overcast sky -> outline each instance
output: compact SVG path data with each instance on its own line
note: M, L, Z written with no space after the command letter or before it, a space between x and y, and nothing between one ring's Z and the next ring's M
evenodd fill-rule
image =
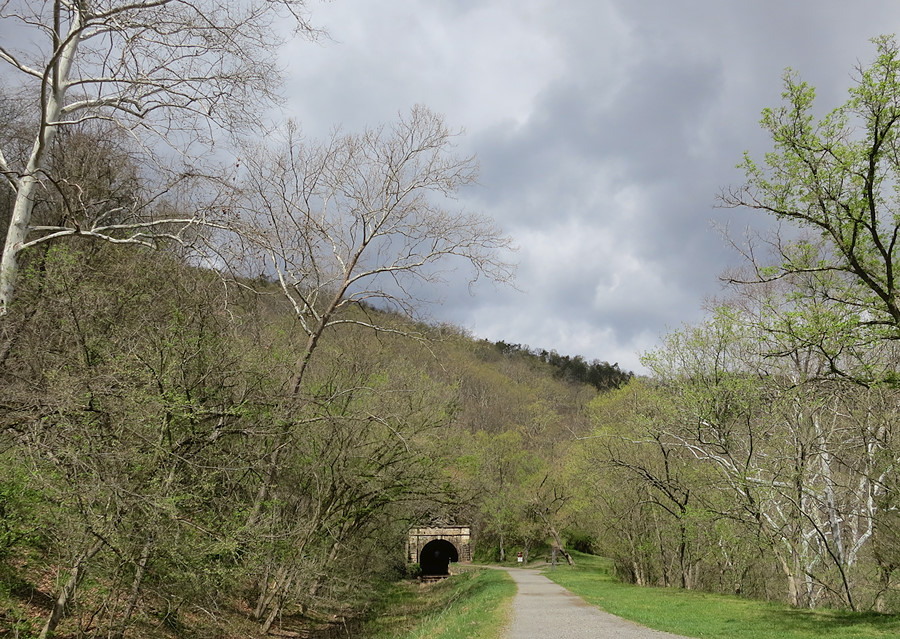
M760 157L768 142L758 126L762 108L779 104L784 69L791 66L818 89L820 106L830 108L845 100L854 65L874 58L873 36L900 31L900 2L893 0L477 0L338 0L310 3L312 23L327 30L332 38L315 45L300 40L285 48L287 114L299 121L308 136L324 135L338 122L349 131L391 120L417 102L443 114L450 125L466 129L461 150L477 154L481 167L480 185L464 192L462 205L492 216L519 246L517 290L483 286L471 292L462 282L439 293L444 302L429 311L435 320L455 323L480 337L620 363L625 369L640 370L639 353L653 348L667 331L702 318L704 300L722 293L718 275L740 259L713 226L729 224L738 237L748 224L763 225L767 220L714 207L717 191L742 179L735 167L745 149Z

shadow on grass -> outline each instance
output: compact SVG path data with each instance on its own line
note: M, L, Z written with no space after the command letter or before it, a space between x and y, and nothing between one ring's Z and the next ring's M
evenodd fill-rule
M784 609L760 610L759 617L764 620L771 621L772 625L785 631L814 636L837 637L845 637L849 628L859 631L869 628L887 636L900 636L900 620L898 616L871 612L857 613L838 611Z

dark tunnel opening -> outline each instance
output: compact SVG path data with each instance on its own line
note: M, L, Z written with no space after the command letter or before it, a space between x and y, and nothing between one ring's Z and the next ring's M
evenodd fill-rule
M425 545L420 552L420 565L422 570L422 574L426 576L433 575L445 575L449 574L449 562L459 562L459 556L456 547L448 541L444 540L433 540Z

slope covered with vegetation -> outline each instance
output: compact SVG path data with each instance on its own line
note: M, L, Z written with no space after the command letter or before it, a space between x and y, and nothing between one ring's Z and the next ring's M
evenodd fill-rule
M294 614L354 614L367 607L368 583L404 574L404 536L409 525L453 518L474 524L486 549L498 541L542 543L567 498L556 480L573 433L586 428L581 410L595 391L557 379L548 363L512 356L449 328L421 326L369 307L346 307L341 317L379 321L381 332L351 323L326 331L299 394L285 392L306 339L278 286L231 287L210 271L190 267L168 254L82 244L50 249L20 288L20 315L8 324L2 370L3 443L0 484L3 620L25 637L51 624L59 633L146 635L230 624L238 617L264 631Z

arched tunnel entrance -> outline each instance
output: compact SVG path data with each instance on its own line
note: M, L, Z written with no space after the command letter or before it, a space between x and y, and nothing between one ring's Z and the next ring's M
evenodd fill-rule
M443 539L439 539L428 542L422 549L420 553L420 564L423 576L436 575L445 575L449 574L449 562L459 562L459 553L455 546L449 541Z
M449 562L471 562L471 538L469 526L439 524L430 526L410 528L407 546L407 561L411 563L418 563L424 576L438 576L449 575Z

